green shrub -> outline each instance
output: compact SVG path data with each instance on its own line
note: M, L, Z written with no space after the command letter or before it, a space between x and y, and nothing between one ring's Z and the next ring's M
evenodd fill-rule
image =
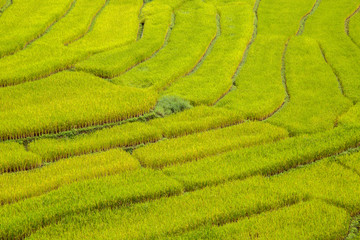
M154 111L161 116L171 115L172 114L184 111L184 110L192 108L192 106L188 101L176 96L165 96L159 99Z

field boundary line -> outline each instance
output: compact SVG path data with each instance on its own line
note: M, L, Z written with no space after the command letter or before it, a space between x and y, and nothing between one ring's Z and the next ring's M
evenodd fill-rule
M100 75L93 74L96 76L100 77L104 79L112 79L120 76L126 73L137 66L144 62L151 59L157 55L163 48L165 48L169 40L172 31L175 26L176 15L174 10L172 13L171 20L170 25L169 23L168 29L166 35L164 39L163 45L158 49L150 56L144 59L138 63L134 65L131 66L123 72L122 73L111 78L107 78ZM140 38L139 40L141 40Z
M40 76L36 77L26 80L24 78L24 81L16 83L8 83L5 85L0 85L0 88L5 88L20 85L25 83L37 81L43 79L44 79L60 72L64 71L69 70L69 71L75 66L76 62L78 62L86 59L89 56L85 56L80 60L76 61L75 63L72 63L67 66L61 67L60 68L49 73L40 74L38 75Z
M64 44L66 46L67 46L81 39L87 34L92 31L93 28L95 24L98 17L105 8L109 3L110 0L106 0L104 4L98 11L94 16L91 21L86 31L78 37L72 40L71 40Z
M217 12L216 19L217 30L215 35L208 46L203 55L197 63L192 69L191 71L184 75L184 77L192 74L198 70L201 66L204 61L205 61L207 56L209 55L217 40L221 35L222 31L221 30L221 17L219 13L220 12Z
M339 156L343 156L344 155L349 154L360 151L360 141L358 142L357 142L352 146L344 150L340 150L333 154L326 154L314 158L308 162L303 164L297 164L297 165L284 170L264 175L263 174L259 174L265 177L270 177L275 176L286 173L295 169L306 167L311 165L322 160L324 160L328 158L335 158Z
M207 184L206 186L198 187L189 190L184 187L182 182L177 180L174 178L163 172L165 176L170 178L181 184L183 188L181 192L171 195L170 197L182 196L184 193L195 192L203 189L209 187L218 186L240 180L241 181L259 175L259 173L255 173L245 177L241 178L230 178L224 181ZM327 158L335 157L342 154L346 154L346 152L350 152L360 150L359 147L355 148L351 147L343 151L339 151L339 153L333 154L326 156L326 155L319 158L316 158L312 161L308 163L304 164L300 164L294 167L291 167L283 171L276 173L267 175L261 174L260 175L266 178L272 177L278 175L291 171L297 168L301 168L310 165ZM106 209L115 209L145 202L152 202L160 199L164 199L164 197L169 197L169 196L160 196L158 197L154 197L146 198L128 202L119 206L118 202L115 202L107 206L101 206L90 208L85 208L79 211L81 212L99 209L99 210ZM244 217L237 217L221 222L212 223L211 225L223 225L241 220ZM251 214L250 216L257 215L269 211L277 210L288 206L280 206L277 208L270 208L267 210ZM307 196L302 200L298 201L294 201L293 204L296 204L302 201L309 201L314 198L308 196ZM325 198L325 200L320 198L315 198L313 199L317 199L328 202ZM193 229L189 229L188 231L194 230L198 227L194 227ZM67 214L71 214L74 212L64 213ZM29 197L25 199L30 199ZM335 204L334 202L330 204ZM43 226L50 225L47 224ZM343 208L342 206L339 207ZM57 221L53 222L56 223Z
M286 96L281 106L268 116L263 119L264 121L281 111L285 105L289 102L290 102L291 97L288 88L287 84L286 69L286 55L288 48L289 43L294 36L290 36L287 41L286 41L284 50L282 56L282 60L281 73L282 83L284 87ZM311 10L308 12L301 18L298 30L295 35L296 36L301 36L305 28L305 24L307 20L317 9L321 1L322 0L316 0Z
M42 37L50 31L52 27L62 19L66 17L71 11L75 5L77 0L73 0L68 8L64 14L60 17L51 23L42 33L38 34L38 36L29 41L22 47L20 47L20 49L12 51L12 52L2 55L0 58L1 59L5 57L13 55L20 51L24 50L25 49L34 42ZM13 84L16 85L18 84Z
M62 67L49 73L43 74L39 74L39 76L25 81L23 82L16 83L12 83L5 85L0 85L0 89L1 88L9 87L22 84L26 82L31 82L43 79L53 75L59 72L65 71L65 70L81 72L85 72L108 81L111 83L114 83L110 81L112 78L102 77L104 76L94 74L94 73L78 70L75 67L76 63L83 61L89 58L94 55L112 50L120 47L122 46L115 46L109 49L99 51L95 53L88 53L87 55L73 63L68 65L69 66ZM165 47L170 36L171 31L174 26L175 19L175 15L173 12L172 18L172 22L169 27L169 29L165 38L165 42L157 51L153 53L153 55L148 58L147 58L139 63L132 66L122 73L113 77L114 78L115 78L125 73L141 63L155 56L159 51ZM65 46L67 46L66 43Z
M173 83L180 79L190 75L196 71L201 65L205 59L207 55L211 52L211 50L217 39L221 34L221 27L220 23L221 19L220 15L217 11L216 20L217 30L214 36L207 47L204 53L200 58L192 69L186 73L181 76L174 79L169 82L164 86L157 89L155 90L159 91L157 92L164 91L170 87Z
M62 131L57 133L49 134L45 134L37 136L22 138L5 140L0 140L0 143L13 141L27 145L33 141L35 140L44 139L58 139L66 137L73 137L78 135L91 133L100 130L117 126L128 123L146 121L156 118L158 118L154 112L150 110L150 112L131 118L120 121L107 123L100 125L95 125L82 128L73 128L67 131Z
M282 54L282 59L281 74L282 82L285 92L285 97L282 104L273 112L262 120L266 120L268 119L282 110L285 105L290 101L290 95L288 90L286 74L286 55L288 47L289 42L291 39L291 37L289 37L285 44L284 50Z
M184 189L181 185L182 188L180 192L168 193L164 193L159 196L155 195L151 196L136 198L129 198L129 200L123 201L125 200L119 201L107 201L108 205L102 203L92 207L87 208L85 207L79 210L75 211L67 211L63 214L63 218L64 217L70 214L79 214L95 210L101 211L107 209L118 209L131 206L137 204L139 204L147 202L151 202L169 197L173 197L180 196L184 194ZM54 221L48 223L45 221L43 222L41 227L32 231L21 238L24 239L30 236L45 227L49 225L56 224L61 221L61 217L54 217ZM50 191L44 194L23 199L22 201L37 197L39 197L54 191L61 189L63 187L69 186L72 184L88 181L95 180L95 178L91 179L88 179L67 184L59 188ZM103 176L100 178L115 176L117 175L108 175L107 176ZM15 202L10 204L15 204L18 202Z
M6 5L3 5L0 9L0 17L4 11L13 4L13 0L6 0L8 1L4 4Z
M298 36L303 34L305 27L306 22L311 15L316 11L319 6L321 2L321 0L316 0L311 10L303 16L300 22L300 25L298 30L296 34Z
M292 202L292 205L287 205L281 206L274 208L270 208L267 210L258 212L242 217L235 217L231 219L224 221L220 221L212 223L211 225L223 225L238 221L245 217L255 216L264 212L269 212L278 210L286 207L291 206L303 201L305 202L314 199L318 199L323 201L328 202L328 200L319 198L314 198L310 196L305 196L305 198L301 200ZM236 181L242 181L249 178L259 175L258 172L250 175L243 178L231 178L227 180L220 182L207 184L206 186L196 188L189 190L183 187L182 192L174 194L169 197L183 196L185 193L196 192L208 187L220 186L226 184ZM99 210L106 209L117 209L123 207L130 206L136 204L140 204L144 202L152 202L170 196L162 196L158 197L150 198L140 200L132 201L125 204L119 206L117 202L113 203L108 206L103 206L91 208L83 208L80 212L99 209ZM288 172L293 170L299 168L305 167L327 158L335 157L348 151L356 148L350 148L341 152L327 156L323 156L308 163L289 168L283 171L273 174L266 175L260 174L260 175L266 178L268 178ZM182 185L183 183L179 181L165 173L163 174L176 181ZM199 227L195 227L184 231L186 232L197 229ZM343 206L334 205L335 206L343 208ZM336 204L332 202L329 204ZM170 235L176 235L175 233Z
M145 6L147 2L144 0L143 1L143 3L140 9L138 16L139 22L138 31L137 37L136 41L139 41L143 36L143 32L145 23L145 19L144 21L140 21L142 19L140 19L143 9Z
M241 60L237 68L232 77L232 81L233 83L231 87L219 98L217 100L216 99L212 105L213 106L215 105L229 93L230 93L233 88L237 86L235 85L236 79L240 72L242 68L245 63L249 52L251 47L255 40L257 36L258 20L258 9L261 2L261 0L256 0L255 4L253 8L254 17L253 28L253 33L251 38L246 47Z
M236 223L241 220L257 216L261 214L266 213L277 211L289 207L295 206L295 205L300 203L301 202L307 202L311 200L311 199L306 198L297 200L294 199L290 202L284 203L274 207L275 208L271 208L271 206L265 208L264 210L256 211L252 213L239 216L233 216L228 219L220 219L213 222L208 225L208 226L215 227L220 227L225 226L228 224ZM181 229L180 232L174 233L168 233L169 236L173 237L180 236L183 234L189 233L189 232L200 229L205 226L201 226L201 222L200 222L196 224L198 225L190 228L185 229ZM202 189L198 189L196 190L200 190ZM185 193L181 194L182 195Z
M346 34L355 45L360 48L360 47L350 35L350 22L352 18L353 17L357 14L358 14L360 10L360 6L359 4L358 8L345 19L345 30Z
M163 135L161 139L155 140L150 140L142 142L138 144L131 145L117 146L108 148L104 148L100 150L90 150L92 151L77 154L67 157L60 157L53 159L53 163L54 162L72 157L85 155L95 153L105 152L114 149L121 149L131 154L134 150L145 146L149 144L154 144L166 140L175 139L183 137L190 135L208 132L225 128L239 125L244 123L247 121L243 121L237 123L211 128L201 131L192 132L187 134L180 135L173 137L167 137ZM25 149L30 152L32 152L28 150L28 145L32 142L39 139L60 139L64 137L69 137L65 135L63 136L57 136L46 138L48 137L34 137L30 140L24 139L26 140L6 140L9 142L16 142L24 145ZM127 123L128 122L123 122L125 123L120 123L116 125L106 126L102 128L97 129L93 130L90 130L90 133L100 130L117 126ZM39 167L41 167L45 165L52 164L48 162L46 162ZM83 134L87 134L86 132L84 133L79 133L72 135L75 136ZM143 120L135 120L134 122L140 122ZM211 157L220 153L215 153L217 154L210 155ZM233 150L227 151L221 153L225 153ZM153 119L157 118L155 115ZM209 157L209 156L206 156L204 158ZM19 170L22 171L27 171L25 170ZM256 145L251 145L250 147ZM144 120L147 121L149 120ZM70 132L72 131L67 131ZM245 148L247 147L242 147Z
M346 169L350 170L352 171L360 177L360 172L355 169L354 168L349 166L345 163L339 161L335 161L335 163L345 168Z
M333 73L337 79L339 87L340 90L342 95L347 98L349 99L345 94L342 82L339 76L339 75L334 67L329 63L327 59L326 54L320 43L318 41L318 45L321 52L324 60L326 63L331 69ZM351 102L353 102L352 100Z

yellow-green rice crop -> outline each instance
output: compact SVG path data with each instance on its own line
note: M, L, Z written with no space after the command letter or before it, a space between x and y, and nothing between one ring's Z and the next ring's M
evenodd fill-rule
M143 0L111 0L102 11L100 15L96 18L96 23L83 37L76 41L69 44L68 47L74 49L86 50L93 52L103 51L109 49L123 45L136 40L138 29L138 16L143 3Z
M139 122L130 123L105 129L89 134L80 135L70 139L66 138L54 139L42 139L32 142L29 146L29 150L40 155L43 161L54 161L61 158L89 153L92 152L96 152L118 147L134 146L140 144L159 140L163 137L160 129L148 124Z
M136 39L138 28L138 16L142 1L140 0L135 1L116 0L110 1L100 15L95 19L93 15L100 10L105 3L105 0L89 1L79 0L67 15L49 29L47 33L29 46L25 50L6 58L0 59L0 86L5 86L17 84L28 81L32 81L49 75L61 70L69 68L76 63L96 52L121 46ZM81 39L65 47L64 44L80 38ZM73 30L68 31L69 26L77 26L69 28Z
M173 10L169 5L158 4L158 1L154 1L145 5L142 11L139 21L144 23L144 29L142 37L140 40L118 48L95 55L84 61L80 62L75 66L77 70L87 71L99 76L111 78L119 75L134 66L144 61L161 48L163 45L167 35L170 31L170 29L173 19Z
M285 185L289 191L294 191L300 194L308 195L310 198L321 199L340 207L344 208L352 215L358 214L360 211L360 190L359 186L360 182L360 176L350 169L344 167L336 162L332 159L325 159L310 165L291 170L282 174L270 178L271 182L275 185L282 187Z
M317 10L307 21L304 33L304 35L316 39L320 45L328 62L333 69L339 80L343 89L344 95L348 97L355 102L360 101L360 83L358 80L360 76L360 69L357 65L360 60L360 48L354 44L346 33L344 25L346 18L358 7L359 3L353 0L344 0L340 1L334 0L321 1L321 2Z
M17 201L22 199L40 195L70 183L87 179L95 178L108 175L112 175L123 171L134 170L140 167L140 163L124 151L115 149L105 152L86 155L61 160L55 163L29 171L25 171L13 173L0 174L0 205Z
M0 0L0 239L192 239L312 239L351 239L358 228L360 209L360 0L57 0Z
M14 55L8 56L4 58L0 59L0 87L9 86L19 84L24 82L33 81L46 77L57 72L68 68L77 62L84 59L90 55L86 52L82 52L46 43L41 43L32 44L32 45Z
M0 89L0 102L2 103L0 107L0 139L12 139L40 135L48 133L55 133L73 128L78 128L118 121L141 115L149 111L155 106L157 94L148 90L136 89L116 86L100 78L98 78L86 73L67 72L63 72L51 76L51 77L37 81Z
M200 0L189 0L175 11L175 24L170 37L166 46L149 60L138 65L122 75L112 80L114 83L123 85L141 87L152 87L157 90L165 88L173 81L191 71L192 68L195 67L205 53L211 41L216 36L216 11L215 7Z
M356 146L360 143L360 128L336 128L326 132L289 138L278 142L242 149L216 156L210 157L187 163L177 166L173 166L162 169L166 174L184 183L187 189L192 189L225 181L231 179L239 179L258 174L268 175L278 173L293 167L313 162L315 160L336 154Z
M136 171L126 172L116 175L78 182L62 187L47 194L41 196L28 199L9 205L0 206L0 239L15 239L23 237L51 223L55 223L63 217L69 214L89 210L100 209L108 207L119 207L156 198L178 194L182 192L182 186L174 180L165 176L161 172L148 169L142 169Z
M216 6L220 14L219 25L220 31L210 52L205 58L198 69L193 73L177 80L172 86L163 93L165 95L176 95L188 100L194 104L213 104L233 86L233 77L241 61L243 54L252 35L253 31L253 21L254 15L252 10L253 6L246 4L242 1L232 2L234 3L220 4Z
M149 121L149 124L155 127L160 128L163 132L164 137L171 138L189 134L208 130L216 128L223 127L240 123L244 120L242 117L237 115L237 114L226 109L206 107L207 106L199 106L184 111L179 113L168 116L164 118L160 118Z
M103 7L106 3L106 0L97 0L93 1L81 0L77 0L73 8L66 16L58 21L55 25L51 27L50 31L48 32L38 40L34 43L36 44L40 42L45 44L45 42L52 45L62 45L67 44L77 39L85 34L88 30L95 17Z
M324 59L318 44L315 40L304 37L295 37L290 40L285 57L286 61L286 83L290 98L289 102L276 114L269 119L270 123L284 127L292 133L298 134L301 133L310 133L324 131L333 128L339 115L344 112L352 106L352 102L342 95L338 80Z
M44 33L52 24L60 19L71 7L74 1L74 0L28 0L24 1L16 1L1 14L0 29L0 57L10 54L25 47L30 42Z
M258 10L257 35L254 42L251 46L246 60L239 73L236 79L236 90L232 91L219 102L216 106L232 109L242 116L251 119L263 119L270 115L279 108L280 108L286 98L286 93L284 88L282 75L283 55L287 40L297 32L302 16L306 14L313 6L314 0L295 0L291 1L283 0L269 0L260 2Z
M273 188L267 179L259 177L255 177L244 181L237 181L173 197L164 198L150 202L136 204L125 208L97 210L85 212L75 215L68 215L55 224L50 225L38 231L29 237L29 239L81 239L85 238L90 239L153 239L171 234L184 232L199 227L211 224L223 224L227 222L234 221L239 218L288 205L306 198L286 188Z
M8 142L6 143L0 143L0 173L24 170L33 168L41 165L41 157L36 154L26 151L24 146L17 143Z
M46 139L40 139L33 142L29 145L29 150L40 155L43 161L53 161L62 158L94 152L101 151L112 148L121 147L129 147L150 142L158 141L164 137L171 138L182 136L188 134L204 131L216 128L224 127L242 122L236 115L225 109L204 107L201 106L176 114L168 116L164 118L158 118L145 123L130 123L101 130L93 133L80 135L72 138Z
M324 239L331 239L337 234L344 235L347 227L343 222L349 222L349 213L353 215L360 210L359 187L360 177L351 170L345 168L333 161L326 159L317 163L268 178L258 176L241 181L236 181L219 185L215 187L210 187L178 196L160 199L151 202L136 204L126 208L110 209L82 212L76 215L69 215L58 222L42 229L31 236L30 239L79 239L85 237L92 239L100 238L105 239L137 239L165 237L171 234L180 234L193 229L214 225L221 225L240 220L244 217L272 209L276 209L309 199L320 199L345 209L349 212L341 211L342 218L341 223L332 215L326 215L338 224L339 232L333 232ZM291 234L293 228L286 232ZM321 206L328 206L323 202ZM302 221L299 226L304 226ZM269 221L263 223L268 225ZM262 215L251 217L256 218Z
M186 136L184 137L166 140L161 141L153 144L149 144L144 147L134 150L133 155L135 157L140 161L143 166L155 168L160 168L168 165L182 163L217 154L239 148L262 144L268 142L272 142L289 136L286 130L267 124L259 122L248 122L238 125L229 127Z
M318 200L315 200L307 202L303 202L276 210L262 213L248 218L243 218L236 222L227 224L222 226L210 226L203 228L178 236L167 237L163 239L200 240L207 240L220 239L225 240L248 239L254 239L263 240L267 239L286 240L300 240L317 239L319 240L342 239L346 236L351 219L349 214L345 210Z

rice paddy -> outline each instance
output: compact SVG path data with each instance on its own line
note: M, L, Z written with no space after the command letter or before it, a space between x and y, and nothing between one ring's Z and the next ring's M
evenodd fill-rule
M360 0L48 0L0 0L0 239L195 239L356 240L360 238Z

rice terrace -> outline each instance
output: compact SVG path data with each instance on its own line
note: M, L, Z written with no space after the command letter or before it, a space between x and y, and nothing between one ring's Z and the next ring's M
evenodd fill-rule
M226 240L230 239L283 240L360 240L360 0L0 0L0 239L128 239Z

